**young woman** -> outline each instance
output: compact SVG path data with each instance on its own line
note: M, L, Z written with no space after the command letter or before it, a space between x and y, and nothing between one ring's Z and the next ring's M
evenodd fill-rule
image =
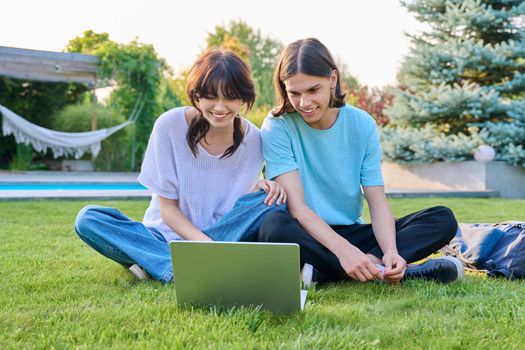
M173 279L168 241L177 239L194 240L221 240L226 241L255 240L263 216L268 212L285 209L286 195L281 186L273 181L260 180L263 161L259 131L252 123L241 117L249 111L255 101L255 90L249 67L234 53L220 50L211 50L199 57L191 68L187 79L186 88L192 106L175 108L161 115L155 123L147 148L138 181L153 192L150 205L145 214L143 222L134 222L115 209L96 206L89 206L81 210L75 222L75 229L80 238L103 255L127 267L139 279L147 277L143 270L157 280L168 282Z
M264 122L261 132L267 179L275 179L287 192L289 212L273 213L266 217L259 232L259 240L298 243L301 248L301 263L317 270L319 280L334 281L350 278L362 282L383 279L392 283L399 282L405 275L447 282L461 278L463 271L461 263L454 259L436 259L422 265L407 267L407 263L423 259L449 242L456 232L457 223L451 210L442 206L426 209L395 221L386 200L381 169L381 150L375 122L367 113L345 103L338 70L327 48L317 39L310 38L293 42L283 50L276 66L274 80L278 103ZM368 202L372 224L365 225L361 217L362 207L362 190Z

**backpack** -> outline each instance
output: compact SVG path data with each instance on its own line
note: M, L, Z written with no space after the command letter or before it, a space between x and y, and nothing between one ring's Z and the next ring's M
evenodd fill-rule
M460 224L455 236L448 245L441 250L446 255L450 255L456 257L464 264L467 269L486 272L491 277L503 277L511 279L525 278L525 222L511 221L495 224Z

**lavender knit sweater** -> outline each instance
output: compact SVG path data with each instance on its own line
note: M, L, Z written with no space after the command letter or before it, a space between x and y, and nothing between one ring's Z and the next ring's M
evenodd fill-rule
M210 155L199 143L197 158L193 155L186 141L187 124L184 111L187 107L179 107L168 111L159 117L154 126L147 148L138 181L153 192L149 208L145 212L143 223L160 231L168 241L182 238L162 221L157 196L178 200L180 209L197 228L202 229L212 226L225 214L232 209L238 198L251 191L259 178L262 169L263 161L259 131L255 125L245 120L245 135L242 143L233 155L222 159L217 155Z

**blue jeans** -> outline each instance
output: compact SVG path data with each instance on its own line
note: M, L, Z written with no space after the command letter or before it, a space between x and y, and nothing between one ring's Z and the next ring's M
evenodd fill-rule
M169 244L159 231L151 227L147 227L140 222L133 221L116 209L93 205L85 206L78 214L75 223L75 231L82 240L98 252L107 257L127 267L137 263L155 279L167 283L172 281L173 277ZM239 199L232 210L222 217L217 224L202 231L215 241L257 241L257 234L264 217L269 213L287 210L287 206L282 204L269 206L262 202L267 195L264 191L258 191L244 196Z

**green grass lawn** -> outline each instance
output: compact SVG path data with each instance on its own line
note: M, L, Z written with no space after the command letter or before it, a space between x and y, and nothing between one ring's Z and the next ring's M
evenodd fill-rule
M487 279L478 274L469 274L461 284L441 285L419 281L411 281L399 286L391 286L379 283L362 284L351 282L320 288L310 291L306 311L290 316L277 316L251 309L222 310L181 308L176 305L173 287L153 281L138 282L121 266L100 256L77 237L73 229L75 214L88 202L77 201L0 202L0 349L36 348L158 348L319 349L324 348L463 349L523 349L525 345L525 282ZM524 220L525 200L430 198L426 199L389 199L396 216L401 216L425 207L441 204L453 208L460 222L492 222L514 219ZM134 219L140 219L148 203L144 201L102 201L97 204L117 207Z

